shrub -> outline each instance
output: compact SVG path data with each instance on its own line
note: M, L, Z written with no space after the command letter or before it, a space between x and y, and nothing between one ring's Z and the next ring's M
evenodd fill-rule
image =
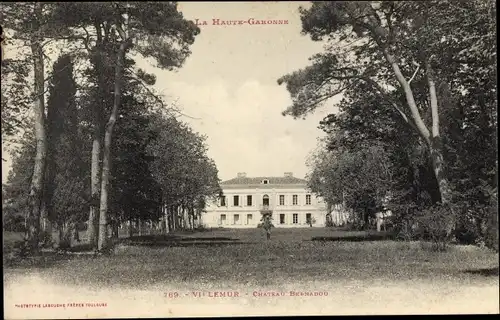
M496 205L490 208L489 217L488 217L486 234L485 241L485 245L499 253L499 228L498 213L498 209Z
M40 242L41 247L45 248L49 248L53 247L54 243L51 233L45 231L41 231L39 236Z
M410 241L417 240L419 237L418 223L413 219L409 217L395 217L391 219L392 223L393 230L396 235L396 239L406 241Z
M428 240L432 241L434 249L438 251L444 251L454 235L453 232L455 228L455 223L456 219L455 215L449 207L438 204L422 211L415 219L418 225L416 231L420 240Z
M4 217L3 225L4 231L22 232L26 232L25 220L23 216L18 214L16 214L6 213Z
M334 224L332 220L326 220L325 226L328 227L334 227Z
M207 228L206 225L202 224L199 225L195 228L193 229L196 231L202 232L206 232L211 231L211 228Z

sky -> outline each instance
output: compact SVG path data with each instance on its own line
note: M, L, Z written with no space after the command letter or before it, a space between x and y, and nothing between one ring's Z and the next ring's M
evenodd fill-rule
M294 119L290 116L282 117L282 113L291 103L291 98L285 87L277 85L277 79L284 75L300 69L309 64L308 58L322 50L322 44L314 42L307 35L301 35L301 23L298 9L301 4L308 6L308 2L180 2L179 9L189 20L207 21L207 25L200 25L201 32L191 47L192 53L181 68L176 71L161 70L154 67L146 60L137 61L138 66L157 75L156 91L164 94L180 108L184 115L179 118L190 124L193 129L207 136L208 154L216 162L220 179L227 180L236 176L238 172L246 172L248 176L282 176L284 172L292 172L297 177L304 177L308 170L305 163L310 152L315 148L318 138L324 135L318 127L320 120L333 111L333 106L325 106L303 119ZM258 20L288 20L288 24L254 25L213 25L213 19L247 21L251 18ZM10 162L2 162L2 182L6 177Z

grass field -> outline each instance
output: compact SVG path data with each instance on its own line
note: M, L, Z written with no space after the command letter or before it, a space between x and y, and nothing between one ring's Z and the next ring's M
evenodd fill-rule
M447 252L432 252L427 245L415 242L410 243L379 239L370 241L371 234L361 232L350 232L321 228L303 228L299 229L274 229L271 240L267 241L261 229L220 229L203 232L182 233L166 236L146 236L124 239L115 248L114 255L95 257L91 255L57 255L47 256L45 266L8 266L4 273L4 283L12 284L34 275L55 285L104 290L161 290L168 287L177 290L208 288L266 288L271 291L292 286L304 288L345 288L355 286L369 288L398 288L427 286L428 294L444 294L458 288L498 288L498 254L488 250L470 246L451 246ZM325 241L312 241L320 236ZM7 235L11 242L15 235ZM4 237L4 247L9 242Z

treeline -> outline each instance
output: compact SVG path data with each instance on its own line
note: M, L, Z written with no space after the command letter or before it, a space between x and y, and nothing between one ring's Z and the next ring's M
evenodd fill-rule
M343 1L314 3L311 8L301 10L303 31L316 41L326 40L325 52L313 56L311 66L282 77L278 82L286 84L294 103L284 112L295 117L303 116L341 92L343 96L337 106L340 112L327 116L320 125L327 134L327 140L311 158L309 180L311 188L326 198L330 204L343 204L355 213L356 227L366 227L375 213L387 210L392 211L395 230L404 239L430 239L445 244L454 239L464 243L485 244L498 250L497 159L496 23L496 3L486 0L468 1L395 1L357 2Z
M154 92L155 76L137 68L134 57L150 58L156 61L158 67L169 70L181 67L199 30L192 22L184 19L175 2L35 3L34 2L5 4L1 18L7 37L7 44L26 49L15 58L2 60L2 137L14 140L19 146L13 154L12 170L3 188L4 226L26 232L26 244L35 254L41 245L50 245L55 241L61 246L69 245L73 236L84 228L92 248L102 252L107 250L110 236L117 237L119 227L126 224L131 235L146 223L167 232L181 228L194 228L207 200L220 194L218 172L214 163L208 156L204 137L192 131L189 126L177 119L178 110ZM52 53L53 43L66 47L52 66L47 66L46 55ZM53 240L54 231L59 235Z

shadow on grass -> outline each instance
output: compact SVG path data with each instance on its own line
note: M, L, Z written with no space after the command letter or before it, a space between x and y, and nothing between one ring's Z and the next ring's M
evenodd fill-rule
M227 237L185 237L174 235L148 235L144 236L137 236L125 239L120 242L123 244L133 246L165 247L203 247L222 246L240 244L248 244L248 242L243 242L239 239L235 239Z
M483 276L486 277L490 277L494 276L498 277L499 275L499 267L495 267L493 268L489 268L475 269L471 269L465 270L465 274L466 273Z
M310 241L342 241L353 242L374 241L395 240L396 237L390 233L373 233L367 232L366 234L358 235L343 236L321 237L313 237Z
M157 247L214 247L223 246L236 245L251 244L247 242L235 241L171 241L169 242L135 242L127 243L127 245L134 246Z
M140 236L134 236L123 239L122 241L168 241L173 240L180 239L183 237L176 235L142 235Z
M72 246L73 247L67 249L66 251L71 253L86 252L93 252L94 250L94 249L90 243L81 243L83 244L79 244Z
M49 252L42 252L36 256L16 257L12 257L4 258L3 263L5 268L26 269L30 269L34 268L41 269L51 268L56 266L62 262L67 262L68 260L80 258L82 256L77 256L69 254L56 251ZM93 257L91 256L85 256L88 257Z

